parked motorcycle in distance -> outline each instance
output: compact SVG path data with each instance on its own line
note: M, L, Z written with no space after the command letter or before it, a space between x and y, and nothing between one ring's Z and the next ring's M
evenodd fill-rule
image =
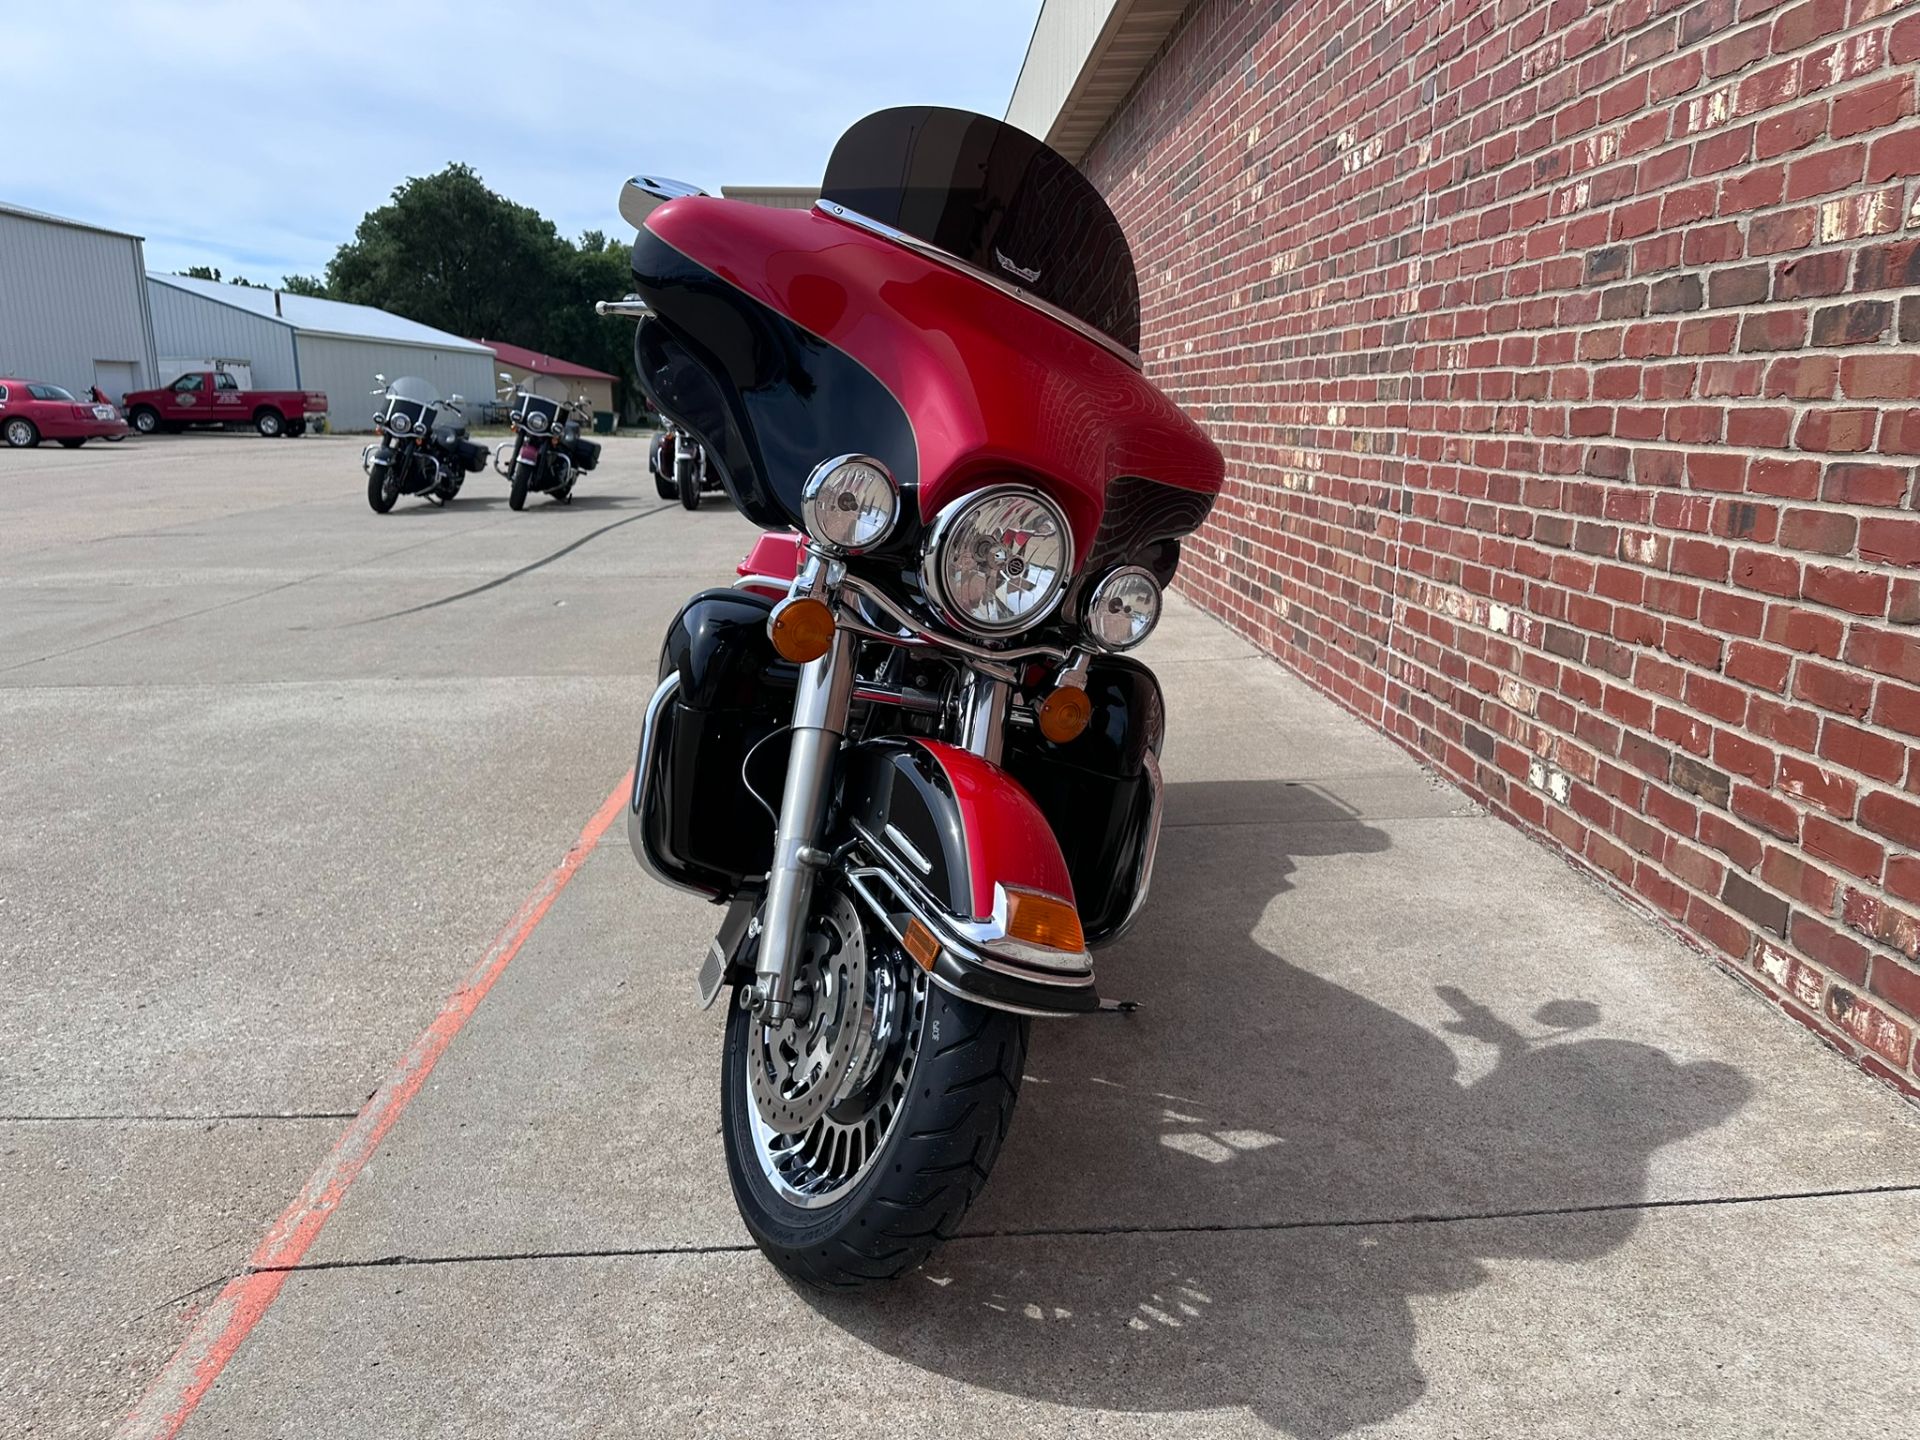
M375 513L388 513L402 494L420 494L434 504L443 506L459 493L466 475L485 468L487 450L468 439L466 419L458 393L443 401L434 385L420 377L402 377L391 382L377 373L375 379L380 388L370 392L382 399L373 419L380 438L363 449L362 460L368 479L367 500Z
M559 504L568 504L580 475L597 468L602 446L582 435L580 417L592 413L584 397L568 401L564 384L552 376L531 375L516 384L512 376L502 371L500 381L514 389L510 419L514 435L494 450L495 469L510 480L509 508L522 511L529 493L546 492Z
M664 500L678 499L686 510L698 510L704 493L722 491L718 469L709 464L706 449L689 432L668 425L654 438L649 455L649 469L654 478L657 494Z
M1001 1149L1021 1082L1029 1020L1098 1011L1092 950L1121 936L1147 897L1160 821L1164 701L1152 672L1127 653L1153 631L1184 537L1203 523L1223 483L1221 452L1140 370L1138 285L1124 233L1098 192L1055 151L997 119L918 106L873 114L841 138L813 211L768 209L648 178L627 182L620 210L636 227L633 296L598 308L635 317L638 378L658 411L707 449L735 506L765 529L736 586L697 593L669 626L641 733L627 828L637 859L655 875L727 907L697 980L705 1003L731 987L721 1074L723 1147L739 1212L760 1248L782 1271L815 1285L847 1287L903 1274L955 1231Z

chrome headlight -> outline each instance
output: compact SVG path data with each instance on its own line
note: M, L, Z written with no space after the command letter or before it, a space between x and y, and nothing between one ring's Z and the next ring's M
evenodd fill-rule
M899 513L899 490L891 474L882 462L863 455L846 455L822 462L809 476L802 493L802 519L809 536L824 547L849 555L857 555L882 543L892 531Z
M1072 537L1064 516L1053 502L1030 488L1008 486L991 489L952 504L940 515L929 534L921 566L922 584L931 602L952 625L990 635L1012 634L1041 622L1060 599L1072 570Z
M1086 598L1083 621L1090 640L1102 650L1113 652L1129 649L1143 642L1156 626L1161 610L1161 587L1153 574L1141 566L1125 566L1109 572L1094 585Z
M525 427L535 433L544 433L549 427L549 417L544 411L535 410L528 413L525 418Z

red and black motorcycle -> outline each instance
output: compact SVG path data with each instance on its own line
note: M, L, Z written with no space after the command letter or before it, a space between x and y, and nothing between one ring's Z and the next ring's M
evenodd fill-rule
M738 509L766 529L733 587L696 594L670 625L642 733L627 828L647 870L727 907L698 980L705 1002L730 989L722 1078L723 1141L736 1200L750 1233L778 1267L810 1283L842 1287L902 1274L954 1231L1005 1139L1022 1074L1029 1020L1099 1010L1091 951L1123 934L1147 895L1159 828L1164 704L1153 673L1126 654L1153 630L1185 536L1204 520L1223 481L1220 452L1140 371L1138 286L1123 230L1091 184L1046 145L996 120L952 110L907 107L871 115L842 137L810 213L710 198L670 181L630 180L620 208L635 225L634 295L601 310L637 316L638 375L661 415L699 440Z

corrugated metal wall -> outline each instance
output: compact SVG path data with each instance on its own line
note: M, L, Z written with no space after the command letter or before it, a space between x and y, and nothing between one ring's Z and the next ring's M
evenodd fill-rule
M148 310L143 251L138 238L71 226L0 210L0 372L56 383L80 393L95 383L95 360L132 364L137 389L155 383L156 352Z
M326 392L329 400L329 428L334 431L367 431L372 429L374 374L382 372L392 379L410 375L427 379L445 396L458 392L467 399L469 415L477 413L477 406L495 396L493 357L489 354L410 346L389 341L353 339L301 334L298 344L302 388Z
M213 357L247 361L251 368L252 388L275 389L301 388L296 370L294 328L174 287L159 279L148 282L157 349L160 355ZM156 383L165 384L175 377L162 374Z

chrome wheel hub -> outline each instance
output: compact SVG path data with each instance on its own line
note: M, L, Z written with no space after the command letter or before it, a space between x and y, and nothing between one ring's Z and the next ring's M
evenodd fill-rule
M820 890L795 981L795 1017L773 1026L755 1023L748 1053L752 1143L763 1174L785 1201L814 1209L838 1199L870 1170L902 1110L915 1061L926 1000L925 975L896 952L869 956L860 918L845 893Z

